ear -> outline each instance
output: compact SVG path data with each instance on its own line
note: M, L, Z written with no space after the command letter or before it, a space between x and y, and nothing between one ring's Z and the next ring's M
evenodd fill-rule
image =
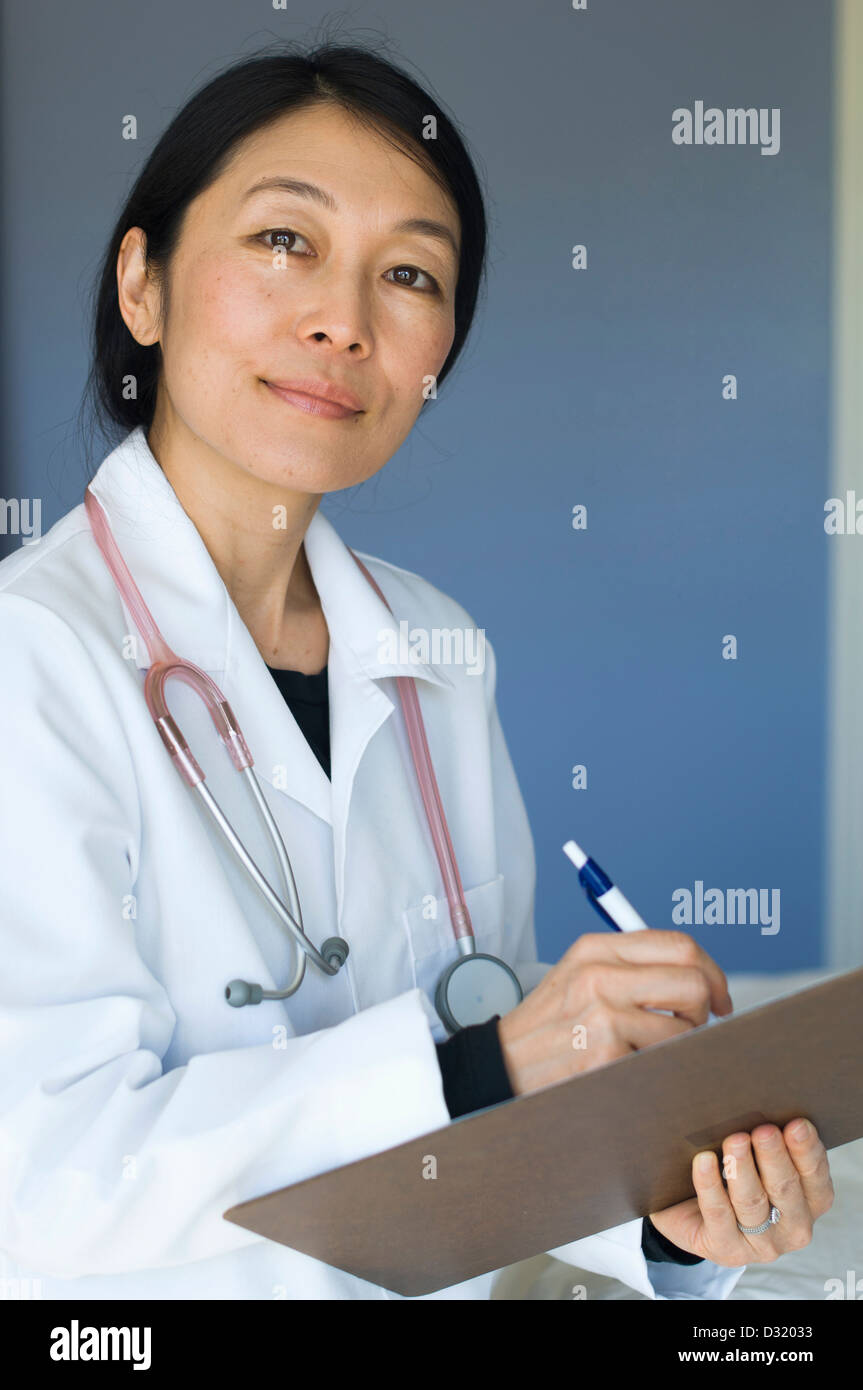
M127 230L120 247L117 263L118 298L121 315L131 334L141 346L150 346L157 342L159 337L159 316L160 298L158 285L148 273L146 261L146 236L140 227L135 227Z

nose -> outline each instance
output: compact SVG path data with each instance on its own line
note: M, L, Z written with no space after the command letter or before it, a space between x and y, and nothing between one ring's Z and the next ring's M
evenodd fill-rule
M348 350L356 357L366 358L372 350L373 338L369 300L358 275L345 268L341 273L331 270L317 278L309 291L308 305L301 313L296 327L299 338L331 343L334 349L341 351Z

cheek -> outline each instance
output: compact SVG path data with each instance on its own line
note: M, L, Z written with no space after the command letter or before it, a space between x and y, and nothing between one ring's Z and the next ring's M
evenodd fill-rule
M203 257L187 269L182 281L183 287L182 300L174 306L182 342L178 345L185 356L206 357L211 364L244 358L271 328L273 308L271 291L234 265L217 263L211 258Z
M409 411L418 412L423 403L423 389L432 377L437 377L446 361L454 338L454 324L451 317L435 325L423 324L414 332L401 338L397 351L392 355L390 376L399 404Z
M274 300L271 290L233 264L215 264L213 260L203 256L176 280L183 293L172 296L170 317L163 343L166 379L174 403L190 418L197 408L208 408L211 403L237 399L253 381L261 365L262 347L274 338Z

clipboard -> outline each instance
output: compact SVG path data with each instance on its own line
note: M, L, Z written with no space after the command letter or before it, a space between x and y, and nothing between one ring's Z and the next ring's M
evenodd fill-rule
M224 1219L406 1297L430 1293L657 1211L693 1196L691 1161L697 1150L710 1149L720 1155L724 1137L769 1121L781 1126L799 1115L811 1119L828 1150L863 1136L863 967L788 996L709 1023L559 1083L463 1117L411 1141L230 1208Z

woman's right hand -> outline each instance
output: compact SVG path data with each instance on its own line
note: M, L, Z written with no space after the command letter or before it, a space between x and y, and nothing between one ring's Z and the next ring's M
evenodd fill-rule
M511 1087L516 1095L527 1094L704 1024L710 1012L727 1016L733 1009L724 972L690 935L680 931L649 930L629 933L590 933L580 936L559 961L517 1007L498 1021L498 1033ZM650 1010L670 1010L670 1015Z

